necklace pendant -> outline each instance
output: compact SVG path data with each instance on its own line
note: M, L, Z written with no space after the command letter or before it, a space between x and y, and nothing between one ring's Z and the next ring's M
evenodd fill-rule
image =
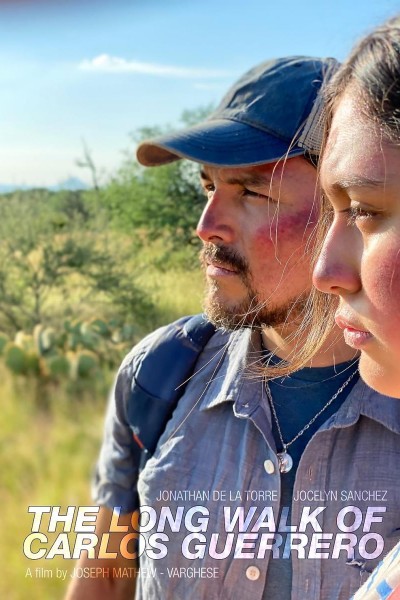
M281 473L286 473L290 471L292 469L293 465L293 461L292 457L288 454L286 450L282 452L277 454L279 465L279 469Z

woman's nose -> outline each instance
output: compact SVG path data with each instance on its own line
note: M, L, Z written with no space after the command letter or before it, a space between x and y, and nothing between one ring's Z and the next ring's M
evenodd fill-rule
M333 222L328 232L324 242L313 273L313 282L316 288L323 292L340 295L357 292L361 288L360 267L360 262L362 246L362 240L360 232L356 228L344 223L337 223Z

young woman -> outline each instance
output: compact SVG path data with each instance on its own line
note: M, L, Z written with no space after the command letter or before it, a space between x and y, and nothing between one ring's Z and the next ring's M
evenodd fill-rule
M327 89L327 135L321 165L321 185L324 192L324 211L330 213L329 230L324 232L325 240L314 271L314 283L318 289L337 298L336 322L343 331L347 344L361 352L360 373L369 386L384 394L400 398L400 16L379 27L362 40L339 70ZM400 546L396 546L379 567L353 599L400 599ZM326 302L322 296L318 299L314 320L321 325L319 310Z

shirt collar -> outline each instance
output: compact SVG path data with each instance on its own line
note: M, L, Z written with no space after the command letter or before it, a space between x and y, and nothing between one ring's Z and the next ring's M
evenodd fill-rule
M210 365L211 368L207 374L210 378L210 382L200 406L200 410L207 410L225 402L234 402L239 398L241 390L247 379L248 383L250 375L249 370L250 365L254 365L254 358L260 355L261 347L260 334L258 330L242 329L229 334L225 333L226 339L225 347L218 359L218 364ZM253 370L253 382L255 376Z
M361 415L365 416L374 420L396 434L400 434L400 400L380 394L368 386L360 379L359 379L338 411L333 417L331 425L338 427L344 427L352 425L358 420Z
M223 342L223 348L218 356L217 363L211 360L207 375L210 382L201 401L200 410L207 410L226 402L235 402L235 413L239 416L245 417L251 413L255 406L249 406L253 397L255 402L257 394L241 394L242 389L245 384L258 384L261 379L254 374L254 362L261 350L260 331L248 329L241 329L231 333L223 332L217 332L219 346ZM382 395L368 387L360 378L338 411L320 429L326 429L332 427L346 427L355 424L361 415L373 419L394 433L400 434L400 400ZM250 369L253 365L252 374Z

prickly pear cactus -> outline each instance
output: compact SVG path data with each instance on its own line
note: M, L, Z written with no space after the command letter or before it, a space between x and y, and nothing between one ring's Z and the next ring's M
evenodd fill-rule
M125 325L118 327L99 318L95 318L87 321L69 320L64 321L59 327L50 327L43 324L36 325L32 333L21 331L17 333L13 341L0 332L0 358L12 373L21 376L34 376L44 381L55 382L63 380L77 381L90 379L97 376L104 368L113 368L118 365L122 357L131 347L135 341L135 328L131 325Z
M0 334L0 355L2 355L7 344L8 344L9 340L9 339L5 334L1 333Z

